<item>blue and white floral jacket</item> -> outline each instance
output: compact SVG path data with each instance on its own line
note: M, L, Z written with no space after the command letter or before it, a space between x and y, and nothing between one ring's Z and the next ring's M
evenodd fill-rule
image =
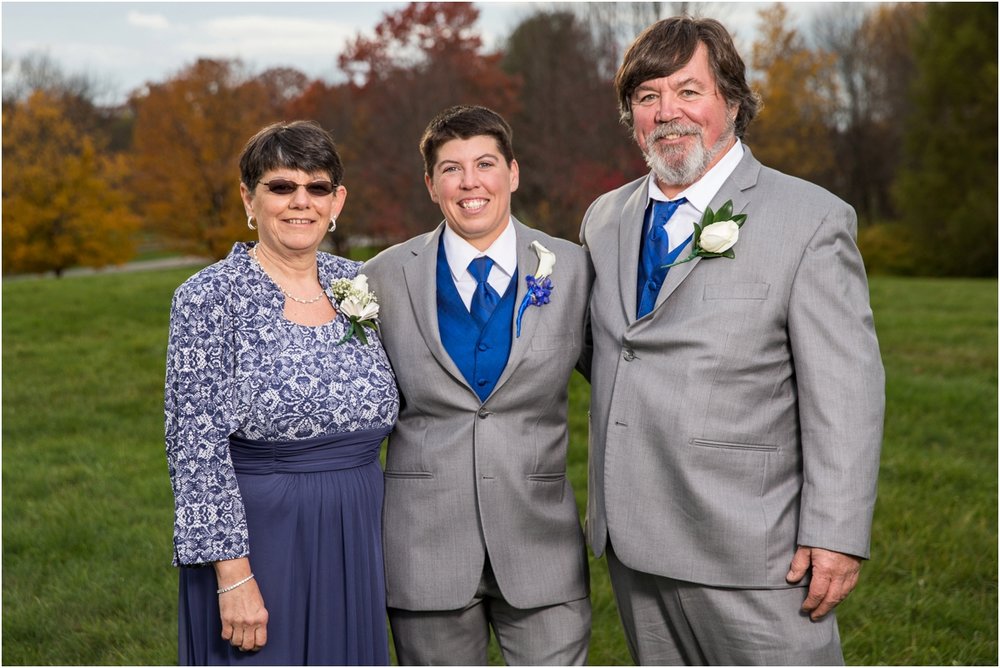
M197 565L249 555L248 536L243 504L229 452L229 436L245 425L251 400L261 392L262 376L254 373L271 355L281 336L277 324L283 317L285 298L275 284L253 266L244 243L236 243L228 257L198 272L176 290L172 304L165 379L165 438L169 472L175 499L174 544L173 565ZM318 253L318 271L321 285L328 286L337 278L354 278L361 263L324 253ZM327 286L327 294L334 304L334 296Z

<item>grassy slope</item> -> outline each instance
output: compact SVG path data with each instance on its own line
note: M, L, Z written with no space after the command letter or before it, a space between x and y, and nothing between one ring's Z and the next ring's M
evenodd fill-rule
M162 444L162 382L169 299L173 290L193 269L171 271L7 282L3 286L3 654L5 664L159 664L175 662L176 574L170 566L171 498ZM854 664L997 664L997 281L945 281L879 278L872 281L873 304L888 377L886 433L871 562L864 569L858 590L841 606L840 620L847 661ZM603 560L592 562L594 617L591 664L629 664ZM581 507L586 494L586 385L578 376L573 378L570 471Z

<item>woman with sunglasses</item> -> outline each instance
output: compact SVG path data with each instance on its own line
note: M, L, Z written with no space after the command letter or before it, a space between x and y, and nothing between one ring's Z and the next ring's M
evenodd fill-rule
M359 263L318 251L325 234L333 231L346 198L341 161L331 136L315 123L301 121L267 126L249 140L240 159L241 193L250 229L257 231L257 243L236 243L227 258L195 274L176 291L172 306L165 389L166 447L175 503L174 564L180 566L179 657L181 665L375 665L388 663L383 567L380 531L383 482L378 458L380 443L395 423L399 404L395 380L376 331L356 326L340 307L332 283L356 277Z

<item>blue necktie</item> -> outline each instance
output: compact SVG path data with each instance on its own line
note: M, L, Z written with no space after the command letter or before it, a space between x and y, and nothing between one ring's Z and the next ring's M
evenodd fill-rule
M667 272L661 265L668 264L669 246L669 238L664 226L680 205L686 202L686 197L673 201L654 201L649 229L642 242L638 272L637 299L637 318L640 318L652 311Z
M489 257L484 256L472 260L468 267L468 271L478 282L471 302L470 313L481 329L485 325L500 300L499 294L487 281L490 272L494 263Z

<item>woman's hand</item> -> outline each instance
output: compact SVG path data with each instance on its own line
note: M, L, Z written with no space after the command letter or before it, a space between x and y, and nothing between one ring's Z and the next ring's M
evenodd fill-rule
M246 583L219 595L219 606L222 625L222 638L228 641L234 647L243 651L257 651L266 644L268 614L256 580L250 579ZM225 588L248 577L251 572L248 558L241 558L214 563L219 588Z

